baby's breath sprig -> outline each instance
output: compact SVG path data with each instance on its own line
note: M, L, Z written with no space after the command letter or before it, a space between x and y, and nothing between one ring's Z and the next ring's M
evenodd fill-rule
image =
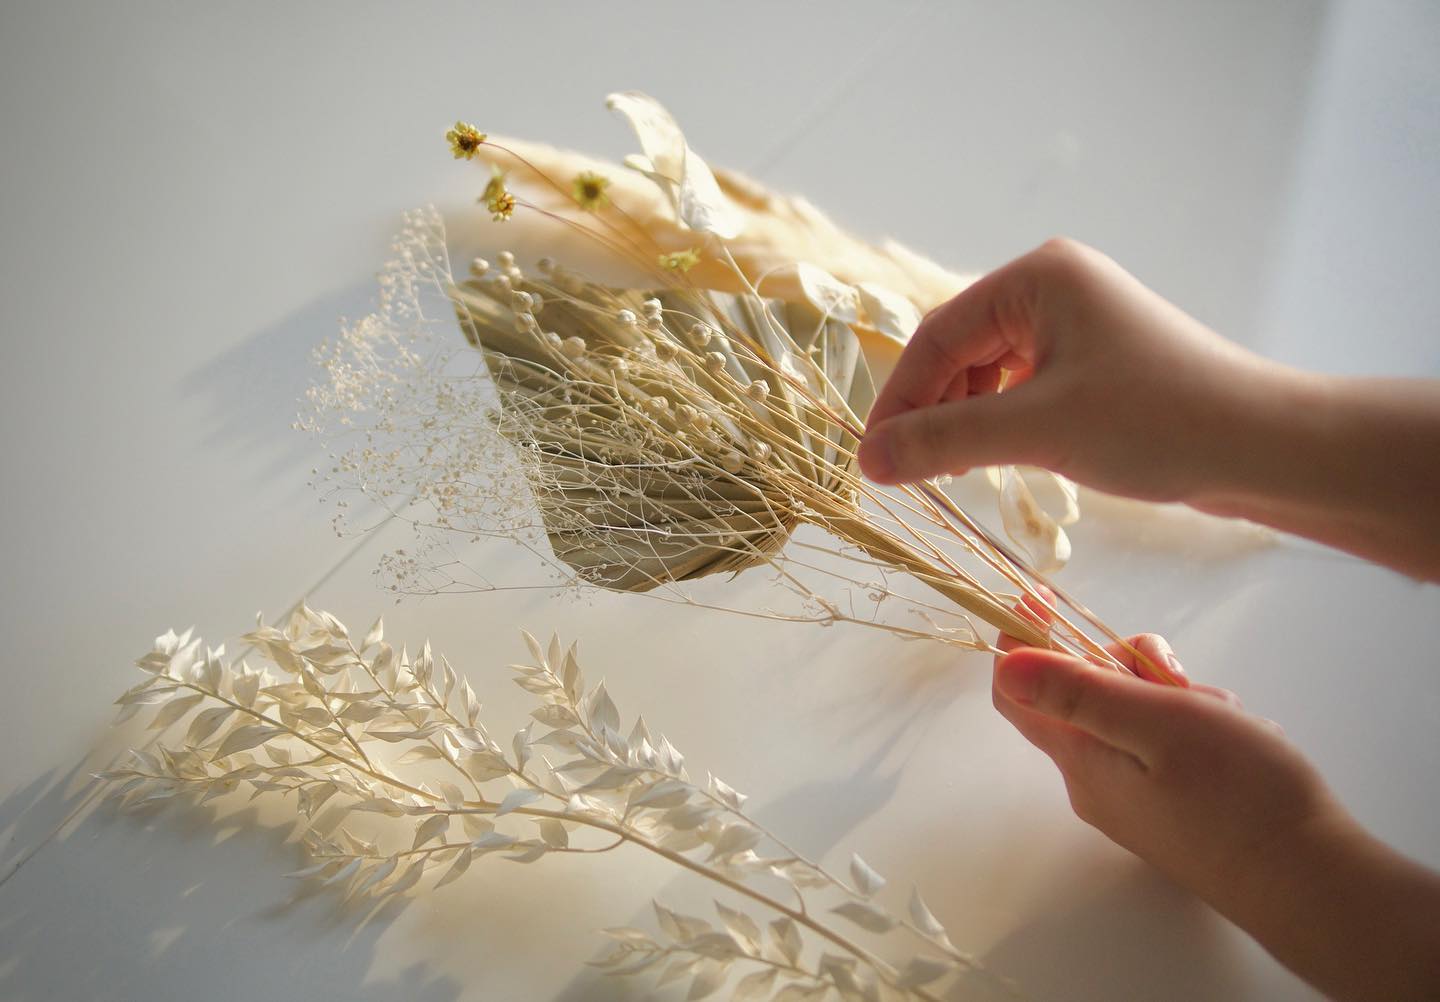
M733 981L732 999L941 999L966 989L990 995L1010 990L955 947L916 889L902 915L882 904L885 881L856 855L844 879L799 854L745 813L745 797L714 776L692 781L682 753L638 717L627 730L604 682L587 687L574 645L541 644L526 633L531 663L513 666L515 683L538 700L530 722L503 743L482 722L480 701L465 675L425 644L415 657L388 644L379 620L358 640L336 617L300 606L282 629L262 625L244 638L265 660L255 668L203 646L199 638L168 631L137 664L150 676L120 697L123 716L149 712L160 740L104 776L121 805L136 810L179 799L203 802L240 790L293 804L311 862L291 876L317 882L347 901L390 898L448 884L489 856L527 864L556 853L597 854L632 845L717 884L733 903L716 902L716 919L680 914L656 903L657 930L607 929L612 944L594 963L615 974L658 973L662 982L690 978L689 999L707 997Z

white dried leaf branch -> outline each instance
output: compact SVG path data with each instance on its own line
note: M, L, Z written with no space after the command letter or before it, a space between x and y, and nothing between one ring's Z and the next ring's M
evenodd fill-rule
M531 722L504 741L489 731L470 682L425 643L415 657L386 643L378 622L358 644L337 618L300 606L283 630L262 625L244 638L265 658L255 669L202 646L199 638L167 632L137 664L149 676L119 698L123 717L146 712L160 739L105 776L122 806L141 809L182 797L202 803L239 790L292 804L311 863L291 876L319 883L347 901L411 894L454 881L490 855L525 864L554 853L603 853L627 845L648 851L723 888L734 903L717 902L715 918L681 915L656 903L657 929L609 929L611 945L594 963L615 974L656 973L661 983L689 978L688 999L703 998L731 983L731 997L758 999L936 999L1011 991L954 946L915 890L903 915L880 903L885 880L857 856L846 881L796 852L745 813L744 797L715 776L693 781L679 750L638 718L627 728L603 683L587 686L573 645L542 644L526 634L532 663L513 666L515 683L537 699Z

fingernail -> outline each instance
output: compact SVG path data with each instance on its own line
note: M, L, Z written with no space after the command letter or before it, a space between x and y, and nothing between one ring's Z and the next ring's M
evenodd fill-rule
M997 686L1006 697L1019 704L1028 706L1034 704L1038 693L1039 683L1038 673L1035 669L1035 665L1022 661L1016 662L1008 658L1001 663Z
M863 472L873 481L884 482L892 478L895 471L895 464L890 445L890 436L881 428L867 433L859 447L859 460Z
M1176 675L1184 677L1186 673L1180 661L1172 654L1167 654L1166 659L1170 670Z

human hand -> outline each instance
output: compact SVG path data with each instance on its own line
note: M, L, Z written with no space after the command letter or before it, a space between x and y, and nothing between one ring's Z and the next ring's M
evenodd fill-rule
M1223 911L1243 903L1235 899L1262 885L1255 878L1275 852L1285 852L1298 837L1347 817L1314 769L1273 723L1243 712L1233 692L1196 683L1177 688L1097 666L1056 652L1023 647L1003 635L998 646L1011 652L995 660L993 695L995 707L1033 744L1060 768L1075 814ZM1185 677L1166 640L1144 633L1108 648L1119 662L1134 671L1137 652ZM1043 623L1041 605L1028 603L1016 610Z
M1071 241L1055 240L993 272L929 314L911 339L872 409L858 459L867 476L879 483L896 483L993 464L1018 463L1046 467L1092 487L1149 500L1195 500L1238 475L1264 426L1302 376L1241 349L1174 307L1097 251ZM1009 377L1001 393L1002 371Z

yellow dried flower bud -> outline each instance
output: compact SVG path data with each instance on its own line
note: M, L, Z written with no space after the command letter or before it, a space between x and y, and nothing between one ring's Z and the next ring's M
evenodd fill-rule
M678 271L683 273L688 271L700 262L699 252L694 247L684 250L667 253L663 253L658 256L658 263L662 269Z
M609 178L586 170L577 175L572 183L572 194L579 207L586 211L596 211L609 201L606 190L610 184Z
M513 195L506 189L504 173L496 168L478 200L487 207L495 221L507 220L513 213L516 203ZM505 267L502 255L502 267Z
M560 348L563 354L572 359L578 359L584 357L586 350L586 345L583 339L577 336L571 336L562 340Z
M679 349L673 342L666 340L659 340L655 342L654 347L657 359L663 363L671 361L677 357Z
M711 352L706 354L704 365L706 370L712 374L718 374L724 370L726 365L726 360L724 355L718 352Z
M472 125L462 121L457 121L453 127L445 133L445 137L450 146L454 158L470 160L474 158L486 140L487 136Z
M761 402L765 401L769 394L769 387L767 382L763 379L756 379L749 384L745 389L745 393L748 398L757 402Z

